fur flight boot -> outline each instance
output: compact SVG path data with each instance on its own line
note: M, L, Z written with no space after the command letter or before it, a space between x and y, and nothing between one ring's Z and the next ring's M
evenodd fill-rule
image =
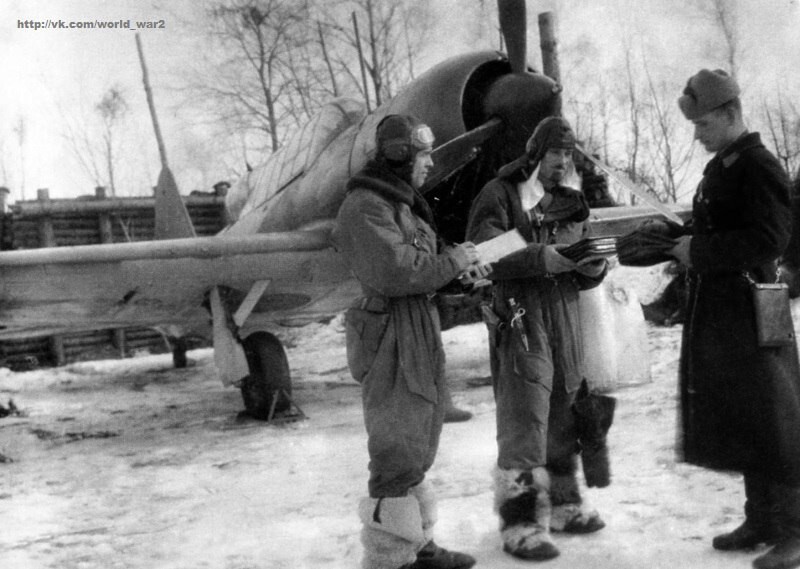
M576 457L572 456L568 460L570 464L564 469L554 469L548 465L551 486L550 495L552 511L551 524L552 531L576 534L584 534L596 532L605 527L605 523L596 510L587 508L580 495L575 468Z
M363 498L359 505L359 516L362 522L361 540L364 549L361 569L396 569L409 565L415 561L417 552L426 541L419 504L415 496L411 495L405 497Z
M404 565L401 569L469 569L474 566L476 562L475 558L465 553L450 551L438 546L432 539L418 552L416 561L408 565Z
M438 517L436 499L432 488L426 479L421 483L411 488L408 493L418 501L425 545L417 552L415 562L402 566L402 569L469 569L477 562L473 557L465 553L450 551L439 546L433 541L433 529Z
M503 542L503 549L511 555L522 559L541 561L554 558L560 553L552 541L550 534L550 522L551 512L549 494L549 477L545 468L539 467L530 470L496 468L494 473L495 491L495 511L499 513L501 535Z

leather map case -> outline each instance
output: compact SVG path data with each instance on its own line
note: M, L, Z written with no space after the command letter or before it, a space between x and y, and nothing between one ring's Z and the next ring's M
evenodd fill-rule
M752 285L756 324L759 347L777 347L791 345L795 340L794 328L791 313L788 286L783 283L753 283Z

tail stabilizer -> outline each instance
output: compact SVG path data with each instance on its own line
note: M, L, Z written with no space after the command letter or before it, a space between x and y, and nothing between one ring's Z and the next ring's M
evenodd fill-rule
M191 237L195 237L196 233L187 209L183 200L180 195L174 178L169 168L165 166L161 170L155 192L155 219L154 240L171 239Z

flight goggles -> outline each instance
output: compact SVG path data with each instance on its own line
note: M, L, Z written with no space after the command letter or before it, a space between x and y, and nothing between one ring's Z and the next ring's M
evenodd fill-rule
M413 128L410 137L412 146L421 150L428 150L432 148L435 139L432 130L426 125L422 124Z

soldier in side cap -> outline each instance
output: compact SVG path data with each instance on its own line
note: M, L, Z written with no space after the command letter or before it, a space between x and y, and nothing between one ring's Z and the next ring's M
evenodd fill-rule
M527 242L527 247L494 263L489 277L493 284L492 304L483 312L489 331L491 372L495 391L498 455L495 473L495 508L499 515L504 550L515 557L542 562L560 554L550 535L551 530L572 533L590 533L605 527L597 512L583 504L575 474L577 465L578 431L572 406L584 376L578 305L579 291L600 285L608 269L604 259L580 265L560 254L560 249L590 235L589 206L583 193L563 183L571 168L576 136L568 122L560 117L548 117L539 124L527 142L525 154L500 169L497 176L483 188L471 207L466 236L478 244L516 228Z
M775 546L753 562L755 569L788 569L800 566L800 371L795 341L791 337L783 346L763 347L759 346L752 288L754 283L776 283L777 260L789 241L791 222L789 178L776 158L764 147L757 132L748 132L743 120L739 85L725 71L704 69L691 77L678 101L681 111L694 125L696 139L713 155L694 196L692 221L670 254L688 268L689 290L680 361L681 453L684 461L717 470L742 472L745 489L744 522L733 531L714 537L712 544L718 550L747 550L763 542Z
M487 269L477 266L478 252L471 242L439 250L432 211L419 191L433 163L431 157L434 139L431 129L408 115L388 115L376 127L376 156L347 183L347 194L339 211L333 239L362 286L363 296L346 313L347 357L352 376L363 385L362 395L369 454L369 496L360 501L359 512L362 523L363 569L467 569L476 563L471 555L445 550L432 541L436 509L433 489L424 477L435 459L445 412L444 357L438 314L429 295L472 267L481 276Z

